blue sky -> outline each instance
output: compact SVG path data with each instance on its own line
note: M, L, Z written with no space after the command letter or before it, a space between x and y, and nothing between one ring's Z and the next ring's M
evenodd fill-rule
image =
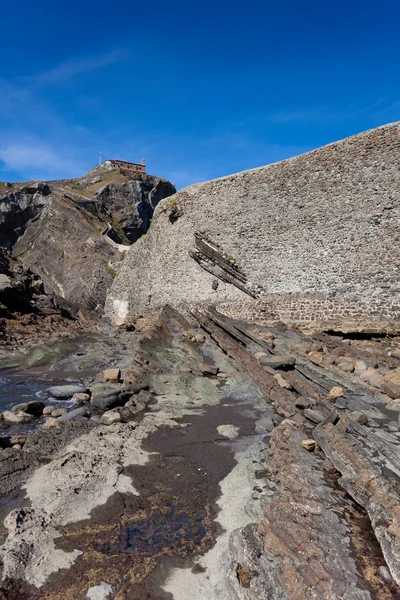
M0 79L0 180L16 181L80 176L97 163L100 149L105 157L137 161L146 156L148 172L171 179L178 187L287 158L366 129L400 119L400 37L399 33L400 5L396 0L337 1L328 3L314 0L270 2L186 2L74 0L67 2L19 0L2 4Z

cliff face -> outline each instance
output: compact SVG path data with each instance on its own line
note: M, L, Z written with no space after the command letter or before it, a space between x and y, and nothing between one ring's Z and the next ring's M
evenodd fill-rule
M377 319L394 319L400 315L399 287L400 191L400 124L394 123L338 142L298 157L265 167L188 187L157 206L148 235L130 250L110 290L106 304L106 311L118 324L158 310L166 303L177 305L215 305L229 315L261 320L279 319L290 321L327 320L368 315Z
M22 185L14 184L12 189L0 198L0 247L9 249L24 267L41 278L46 292L73 313L80 311L101 316L107 291L111 284L126 247L118 244L128 245L147 231L156 204L166 195L176 191L170 182L144 174L129 174L115 169L110 171L99 168L94 176L79 179Z

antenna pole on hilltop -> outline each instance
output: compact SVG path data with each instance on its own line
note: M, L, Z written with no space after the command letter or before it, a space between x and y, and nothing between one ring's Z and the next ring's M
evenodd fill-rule
M103 164L102 163L102 152L100 149L99 161L99 165Z

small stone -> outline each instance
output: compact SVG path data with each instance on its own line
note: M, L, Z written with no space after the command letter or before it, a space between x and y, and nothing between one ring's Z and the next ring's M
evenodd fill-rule
M218 425L217 430L219 434L230 439L233 439L239 436L239 428L231 424Z
M344 356L344 349L339 347L337 347L330 350L330 354L336 357L340 357Z
M26 436L25 435L21 435L17 434L12 436L11 435L10 441L12 445L18 445L22 446L24 445L26 440Z
M102 580L99 585L93 586L89 588L86 594L85 598L88 600L112 600L115 596L116 591L114 586Z
M13 448L17 450L22 450L22 446L19 444L15 444L14 443Z
M292 389L292 385L287 381L283 378L281 374L278 373L274 375L274 378L277 382L279 386L285 389L289 389L288 390Z
M216 376L219 370L218 367L217 367L213 365L209 365L203 364L204 365L200 365L199 368L200 372L208 376Z
M257 360L265 356L270 356L270 355L264 352L260 351L261 352L257 352L253 355Z
M326 356L323 352L315 352L313 351L308 354L309 359L315 364L320 365L322 365L325 359L325 355Z
M232 373L219 372L217 375L217 378L224 379L226 379L232 376Z
M66 408L57 408L53 410L51 414L51 417L56 418L61 417L67 414L67 412L68 412Z
M384 374L380 370L373 368L369 368L360 375L360 380L368 384L378 388L382 387Z
M381 566L378 568L378 572L381 577L388 583L389 583L392 581L392 577L389 570L386 566Z
M91 397L90 396L89 394L85 393L75 393L72 398L74 399L72 400L78 400L84 402L90 402Z
M195 335L195 341L199 343L203 343L205 340L205 336L203 334L199 334L199 333Z
M385 374L383 378L382 391L391 398L394 399L400 397L400 373L396 371L390 371Z
M337 367L344 372L348 373L352 373L354 370L354 364L352 360L350 359L341 358L341 359L337 361Z
M311 406L312 402L310 399L302 396L299 396L295 401L295 405L297 408L304 409L308 408Z
M120 377L121 373L119 368L110 368L103 371L103 379L105 383L117 383L120 381Z
M45 407L42 412L43 416L48 416L52 414L52 413L56 408L55 406L49 405L50 406L45 406Z
M306 439L302 441L301 444L305 449L311 452L316 452L320 449L316 441L312 439Z
M354 374L358 376L359 376L367 370L367 367L365 362L361 360L356 360L354 364Z
M113 411L106 411L101 417L101 423L104 425L112 425L112 424L121 422L121 416L119 412Z
M343 388L338 386L334 386L330 391L327 397L328 400L331 401L343 396L344 392Z
M391 351L390 355L395 358L400 359L400 348L398 348L396 349L392 351Z
M274 369L281 369L286 370L293 369L296 361L294 357L285 356L279 355L267 355L260 358L259 361L262 366L267 366Z
M360 424L365 425L368 423L368 417L364 413L356 411L349 413L349 415L350 419Z
M318 423L317 424L321 423L324 419L325 418L323 414L319 411L314 409L305 409L304 412L304 416L309 420L314 423Z

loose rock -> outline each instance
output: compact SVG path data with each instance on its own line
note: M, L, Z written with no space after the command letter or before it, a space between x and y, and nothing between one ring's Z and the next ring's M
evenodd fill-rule
M105 383L117 383L120 381L120 377L121 373L119 368L110 368L103 371L103 378Z
M319 447L316 441L312 439L306 439L301 442L301 445L307 450L311 452L315 452L319 450Z
M334 386L330 391L327 397L328 400L331 401L343 396L344 392L343 388L338 386Z
M101 423L105 425L110 425L112 424L121 422L121 416L119 412L113 411L106 411L101 417Z
M382 391L390 397L394 399L400 397L400 373L394 371L390 371L385 374L383 378Z
M277 373L278 374L274 375L274 378L277 382L279 386L285 389L289 389L288 390L292 389L292 385L287 381L283 378L281 374Z
M273 355L265 355L267 356L260 357L259 361L261 365L271 367L269 368L288 370L293 368L296 362L294 357L290 357Z

